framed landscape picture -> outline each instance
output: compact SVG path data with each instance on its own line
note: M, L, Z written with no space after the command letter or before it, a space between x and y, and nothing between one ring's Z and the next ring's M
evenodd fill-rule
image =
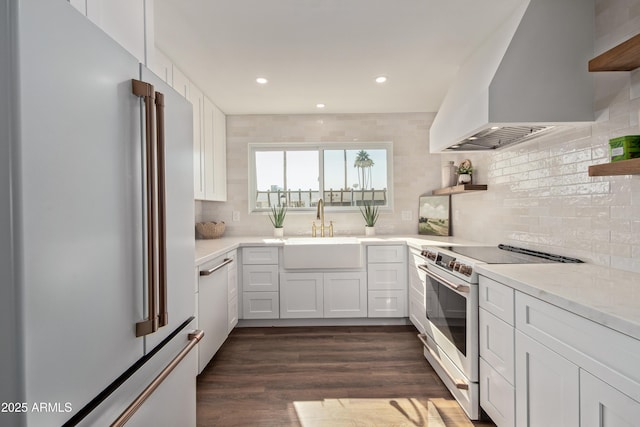
M419 199L419 214L418 233L422 235L450 236L451 227L450 226L450 195L442 196L421 196Z

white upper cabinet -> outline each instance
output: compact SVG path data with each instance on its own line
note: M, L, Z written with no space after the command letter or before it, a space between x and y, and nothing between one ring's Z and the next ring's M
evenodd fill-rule
M186 75L174 64L172 67L172 86L176 91L189 100L191 100L190 95L190 89L192 85Z
M168 84L173 87L173 65L170 59L161 51L156 49L154 53L153 59L150 63L149 68L157 75L161 78Z
M193 142L194 164L194 199L203 199L205 195L205 191L206 187L204 170L205 160L205 147L203 123L204 119L204 94L192 85L188 91L188 98L193 107Z
M227 201L226 180L226 117L222 111L210 100L205 97L204 102L204 118L203 122L204 138L204 154L203 152L204 161L203 165L205 190L203 199L211 201Z
M143 64L149 65L151 61L148 60L149 47L153 48L153 21L152 2L148 0L69 0L69 3L89 19L134 56Z

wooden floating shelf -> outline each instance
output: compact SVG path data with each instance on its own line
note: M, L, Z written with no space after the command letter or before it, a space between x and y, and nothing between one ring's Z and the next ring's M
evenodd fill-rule
M626 41L605 52L589 61L589 72L608 71L631 71L640 67L640 33Z
M590 166L588 172L589 176L602 176L625 175L640 174L640 158L627 160Z
M486 185L464 184L455 186L438 189L432 191L432 195L446 195L459 194L471 192L482 191L486 191L488 187Z

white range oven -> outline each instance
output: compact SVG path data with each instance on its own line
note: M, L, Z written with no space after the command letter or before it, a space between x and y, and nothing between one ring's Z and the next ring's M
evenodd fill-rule
M564 262L582 262L576 259L504 245L494 246L454 246L442 248L434 247L427 248L421 252L425 262L417 267L424 273L427 323L425 327L426 334L418 336L424 345L424 355L471 420L475 420L480 418L479 393L479 312L478 277L475 266L479 264L518 264Z

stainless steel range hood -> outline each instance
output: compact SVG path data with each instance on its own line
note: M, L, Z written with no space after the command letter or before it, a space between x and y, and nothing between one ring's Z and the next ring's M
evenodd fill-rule
M586 67L593 54L593 37L595 5L593 0L522 0L521 4L511 17L477 48L460 69L437 114L430 130L430 152L491 150L530 140L566 126L593 121L593 83Z

